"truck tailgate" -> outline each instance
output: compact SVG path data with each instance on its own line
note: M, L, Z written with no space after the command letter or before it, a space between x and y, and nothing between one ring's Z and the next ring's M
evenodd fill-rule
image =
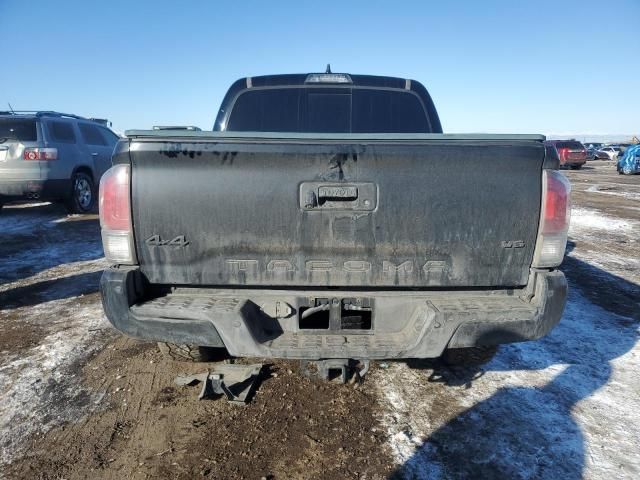
M294 138L221 134L174 136L130 133L133 223L140 269L151 283L183 285L382 288L473 287L513 287L526 285L535 244L541 200L541 173L545 152L541 136L476 136L436 135L390 136L342 135L338 138L299 135Z

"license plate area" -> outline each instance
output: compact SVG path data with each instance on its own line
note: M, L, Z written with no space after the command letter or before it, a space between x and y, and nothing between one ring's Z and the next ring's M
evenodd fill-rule
M298 333L349 334L373 334L374 312L374 300L369 298L351 297L342 298L332 297L320 297L316 298L300 298L298 304Z

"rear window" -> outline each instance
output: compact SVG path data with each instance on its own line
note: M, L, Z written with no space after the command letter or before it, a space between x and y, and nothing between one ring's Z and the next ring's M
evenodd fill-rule
M71 124L67 122L61 121L51 121L48 125L53 140L65 143L75 143L76 141L75 133Z
M306 120L306 131L323 133L340 132L350 132L352 127L351 108L351 95L341 93L309 92L307 97Z
M240 95L234 105L227 126L227 130L236 131L274 131L297 132L301 131L301 109L302 89L283 89L273 90L249 91Z
M0 118L0 139L4 139L17 140L23 142L32 142L37 140L37 129L36 125L37 121L33 119Z
M557 142L556 144L556 148L567 148L573 150L580 150L584 148L582 144L580 142L572 141L566 141L564 142Z
M246 91L239 96L232 108L227 127L227 131L307 132L330 133L427 133L431 131L425 110L418 96L408 91L347 88L284 88Z
M431 131L425 111L419 98L414 94L408 92L365 90L356 90L353 94L353 132L360 133L418 133Z

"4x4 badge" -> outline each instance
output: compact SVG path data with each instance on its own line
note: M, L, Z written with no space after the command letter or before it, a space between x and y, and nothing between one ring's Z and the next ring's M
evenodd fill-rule
M164 240L158 235L153 235L144 241L148 246L170 246L183 247L189 244L184 235L177 236L171 240Z

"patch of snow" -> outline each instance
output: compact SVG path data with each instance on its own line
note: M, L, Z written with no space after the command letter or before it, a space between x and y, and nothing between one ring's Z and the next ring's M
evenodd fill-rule
M98 405L102 394L85 389L79 381L80 363L91 353L102 348L106 336L96 333L109 325L104 318L99 296L95 293L78 296L80 292L94 292L97 287L97 273L105 267L99 234L83 234L64 225L66 221L85 220L64 215L59 207L46 204L28 204L6 207L0 215L0 241L4 242L6 252L2 259L0 274L0 294L13 291L13 297L19 292L28 297L27 306L13 305L0 305L0 325L14 331L33 325L33 341L38 343L35 347L0 352L0 479L3 465L20 455L33 434L38 434L69 421L74 421L102 406ZM86 283L89 278L96 285Z
M0 284L0 292L7 291L17 287L23 287L54 279L59 280L71 277L79 274L90 273L101 271L107 268L109 264L106 259L104 257L94 260L88 260L66 263L49 268L18 282L4 284Z
M636 199L640 198L640 193L636 192L630 191L629 190L630 185L626 184L611 184L614 185L619 186L626 190L620 191L606 187L603 188L603 185L597 184L593 185L586 189L586 192L603 194L617 196L627 198Z
M10 215L0 215L0 240L6 244L14 246L2 260L2 268L0 272L0 281L14 281L46 269L66 264L70 261L85 261L98 259L103 256L101 240L96 227L96 234L84 235L73 232L66 236L60 228L68 221L77 221L79 217L60 215L60 208L38 208L28 211L15 212ZM29 243L28 248L18 248L25 242Z
M74 258L80 261L88 261L103 258L103 251L101 243L99 239L87 239L83 241L79 240L70 240L65 242L51 243L44 243L41 248L33 248L22 251L3 260L3 267L0 273L0 280L18 280L22 275L24 270L48 269L60 265L66 265L70 258Z
M567 255L578 259L602 270L619 276L633 283L637 283L637 273L640 269L640 259L634 254L640 239L640 223L631 219L625 220L610 217L595 210L578 208L573 208L569 236L574 245Z
M448 369L444 381L434 382L430 371L411 369L400 362L387 369L372 376L385 411L380 422L386 430L401 478L594 478L638 478L640 474L640 422L631 421L640 412L640 378L637 374L638 344L639 331L637 325L630 327L627 319L611 313L590 302L576 289L572 289L562 321L550 335L538 341L503 346L498 355L478 372L461 382L459 378L469 375L468 369Z
M51 205L51 202L33 202L31 203L22 203L6 205L4 209L10 210L17 209L21 209L39 207L50 205Z
M630 230L632 227L632 222L607 216L596 210L593 210L581 208L573 208L571 212L570 231L578 229L586 229L605 230L609 231L614 230Z
M58 206L53 205L49 203L37 203L12 206L5 206L0 215L0 234L20 234L35 235L40 233L38 228L49 228L53 227L57 224L93 218L89 215L67 214Z
M77 421L79 416L90 413L101 395L90 392L79 384L73 365L101 347L101 342L95 341L95 330L107 326L98 297L92 303L78 302L80 296L66 299L44 303L29 307L29 317L38 319L40 325L49 326L51 333L41 340L37 346L23 352L11 353L5 352L0 354L0 465L8 463L21 452L26 438L35 433L43 433L56 426L69 421ZM0 320L5 316L0 313Z
M44 226L52 220L52 215L47 212L26 215L20 214L10 216L3 213L3 215L0 215L0 234L33 234L34 228L38 226Z
M76 214L72 214L74 215L69 215L51 220L50 223L56 224L60 223L64 223L70 221L72 221L78 218L82 217L82 215Z

